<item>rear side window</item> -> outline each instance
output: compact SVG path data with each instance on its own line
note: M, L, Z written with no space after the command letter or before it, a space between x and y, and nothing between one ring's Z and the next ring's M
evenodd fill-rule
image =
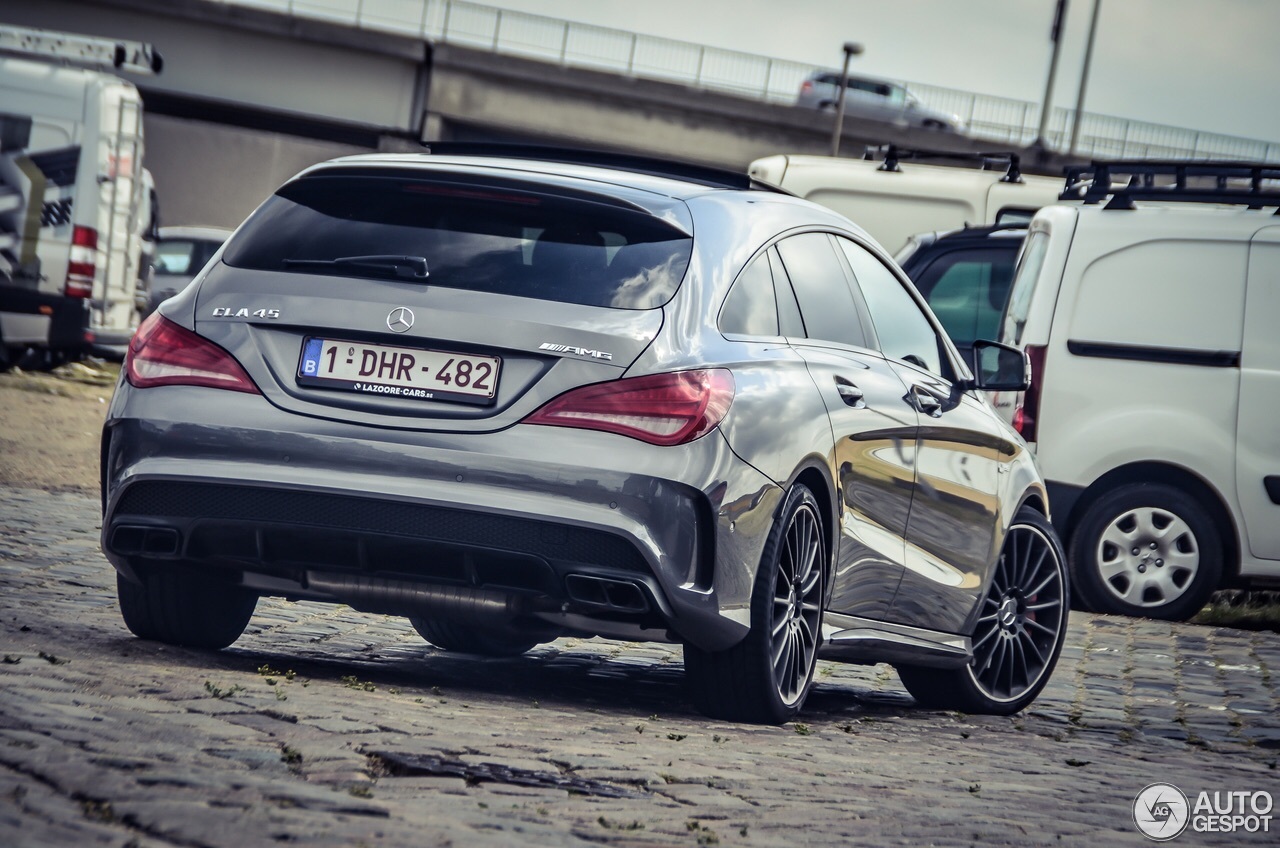
M866 348L867 343L846 274L827 235L823 233L807 233L784 239L777 247L799 304L807 337L811 339L829 341Z
M975 248L947 252L931 262L914 280L916 286L948 333L957 344L970 345L977 339L996 339L1011 283L1016 252L1012 249Z
M229 243L222 260L235 268L395 279L397 275L375 265L346 264L326 266L322 262L352 257L410 257L426 259L427 284L604 307L642 309L659 307L670 299L683 279L692 251L692 238L669 224L646 213L604 203L513 188L419 180L395 176L316 176L289 183L263 205Z
M720 313L719 326L722 333L758 336L775 336L779 335L778 313L774 291L774 282L767 255L763 254L744 269L735 282Z

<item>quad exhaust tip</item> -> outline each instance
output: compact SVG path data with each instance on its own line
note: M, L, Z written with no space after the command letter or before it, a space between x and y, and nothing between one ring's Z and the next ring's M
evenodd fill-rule
M565 587L570 598L574 601L588 606L629 613L646 613L650 608L645 590L634 582L580 574L571 574L565 577Z
M175 557L180 552L181 538L179 531L174 528L147 526L121 525L113 529L109 545L112 551L118 554L128 556Z

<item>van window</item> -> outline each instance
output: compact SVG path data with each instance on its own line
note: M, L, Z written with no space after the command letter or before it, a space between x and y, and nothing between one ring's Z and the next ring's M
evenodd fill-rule
M941 341L920 307L901 282L880 260L860 246L842 237L839 242L851 266L865 299L883 353L890 358L905 361L939 375L944 374L942 366Z
M915 284L951 338L959 345L969 346L977 339L996 339L1012 280L1015 253L1010 249L975 248L951 251L938 257L915 280Z
M994 225L1001 226L1029 225L1035 214L1039 210L1035 208L1015 207L1001 207L994 219Z
M826 233L807 233L782 240L777 247L797 298L808 338L865 347L867 343L846 274Z
M1029 313L1032 295L1044 263L1049 241L1049 234L1044 231L1036 231L1029 234L1021 252L1015 271L999 341L1015 345L1020 344Z
M745 268L735 282L725 301L719 317L719 326L722 333L758 336L779 336L778 310L775 300L773 276L767 255L763 254Z

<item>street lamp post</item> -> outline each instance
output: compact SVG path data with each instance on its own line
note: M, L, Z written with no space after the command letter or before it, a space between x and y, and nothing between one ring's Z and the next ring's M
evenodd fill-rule
M851 57L863 53L863 45L857 42L845 42L843 46L844 57L839 89L837 109L831 144L832 151L831 155L835 157L839 155L839 151L845 107L845 97L847 92L849 68Z
M1037 136L1033 144L1043 150L1048 147L1046 135L1050 114L1052 99L1060 53L1062 30L1065 23L1067 7L1067 0L1057 0L1053 24L1051 31L1052 51L1049 72L1042 105Z
M1081 75L1077 100L1067 152L1073 156L1077 154L1077 147L1089 74L1094 50L1101 0L1094 0L1093 12L1091 18L1087 44ZM1125 155L1122 150L1121 156Z

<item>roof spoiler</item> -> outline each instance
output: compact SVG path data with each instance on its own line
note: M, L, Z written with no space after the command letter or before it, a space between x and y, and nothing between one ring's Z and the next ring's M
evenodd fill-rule
M748 173L678 160L608 151L540 145L474 142L454 142L424 141L423 146L428 154L444 156L478 156L530 160L604 167L647 175L671 178L715 188L725 188L742 190L759 189L789 195L793 193L751 177Z

